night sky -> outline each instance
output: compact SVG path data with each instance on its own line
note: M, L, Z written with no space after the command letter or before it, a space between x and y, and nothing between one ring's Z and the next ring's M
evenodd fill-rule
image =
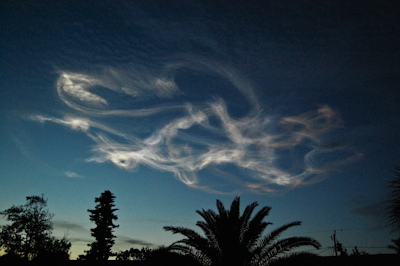
M400 4L396 1L69 1L18 1L4 0L0 5L0 211L25 202L25 196L45 194L53 219L57 238L67 234L72 243L71 258L76 259L92 240L89 229L94 227L87 210L95 207L94 199L107 189L114 193L118 216L114 251L171 244L182 237L163 231L163 225L182 226L196 229L195 222L202 218L194 212L199 209L215 209L216 198L229 206L235 196L240 196L242 209L253 201L273 208L267 220L274 223L267 231L292 221L303 221L302 226L290 229L284 236L297 235L314 237L322 243L321 255L332 255L333 242L330 237L336 229L336 237L350 251L354 246L369 253L388 253L387 245L396 236L386 226L382 210L392 163L400 164L400 85ZM7 222L0 217L0 225Z

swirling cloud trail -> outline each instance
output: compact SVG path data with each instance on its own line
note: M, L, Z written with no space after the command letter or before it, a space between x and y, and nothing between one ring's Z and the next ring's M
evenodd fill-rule
M86 133L95 143L92 157L86 161L101 163L110 162L121 168L130 170L142 165L159 170L173 173L176 178L188 186L212 192L227 192L217 175L211 181L203 182L202 172L220 168L235 175L233 169L239 167L245 176L236 180L230 189L248 190L257 193L271 192L281 188L289 188L318 182L337 160L323 161L324 154L339 153L338 149L329 149L325 142L331 141L341 122L338 114L328 106L322 106L317 110L304 113L296 116L272 117L264 113L253 89L246 80L233 70L213 62L200 61L197 65L193 63L168 63L162 72L150 71L149 68L140 67L133 73L126 70L108 69L100 73L91 75L68 72L61 72L57 85L57 90L60 97L71 109L81 114L76 116L66 114L64 118L58 118L35 115L30 118L40 122L54 122ZM220 96L201 102L171 103L174 97L182 93L182 89L174 82L174 75L183 67L215 73L228 80L247 101L250 108L247 114L233 117L230 113L226 101ZM142 118L153 118L157 125L147 128L143 125L147 136L134 131L125 132L125 128L120 128L105 122L110 117L125 118L127 124L134 122L139 124ZM144 108L122 109L115 108L116 102L101 95L98 87L125 95ZM161 105L151 105L151 98L167 101ZM164 119L157 118L164 115Z

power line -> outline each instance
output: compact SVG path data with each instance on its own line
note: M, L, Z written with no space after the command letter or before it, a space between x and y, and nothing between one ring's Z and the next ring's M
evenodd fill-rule
M327 232L331 232L335 230L340 231L353 231L358 230L375 229L387 228L384 226L375 226L373 227L368 227L352 228L338 229L334 229L315 231L306 232L291 234L282 234L282 236L300 235L307 234L318 233Z
M320 252L317 253L318 255L322 253L330 250L332 248L330 247L325 247L327 248L322 248Z
M333 231L333 229L331 230L323 230L319 231L305 232L301 233L289 234L282 234L282 236L287 236L298 235L309 234L314 233L329 232Z
M357 246L357 248L362 248L366 249L371 248L387 248L387 246L383 247L367 247ZM354 246L345 246L345 248L354 248Z
M338 230L342 231L357 230L371 229L375 229L386 228L386 226L373 226L375 227L371 227L355 228L339 229Z

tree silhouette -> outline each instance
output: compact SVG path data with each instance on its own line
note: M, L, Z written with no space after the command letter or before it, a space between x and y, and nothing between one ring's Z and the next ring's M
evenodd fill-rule
M91 247L89 251L85 251L87 255L79 256L79 259L94 260L99 260L101 261L108 260L109 257L114 255L111 249L115 242L114 240L113 229L119 227L119 225L114 225L112 220L116 220L119 218L113 213L119 209L112 208L115 207L114 202L115 197L109 190L103 192L99 198L95 198L95 202L98 203L94 210L87 210L91 213L90 216L90 220L96 223L96 227L91 230L91 235L97 240L92 243L87 245Z
M394 165L394 170L391 171L394 175L394 179L389 182L390 193L389 194L389 198L386 203L388 204L387 210L388 212L389 218L389 222L393 232L398 231L400 231L400 166L398 165Z
M119 261L141 261L141 262L145 261L144 265L175 265L196 266L200 265L192 257L186 256L183 254L179 254L174 252L170 252L169 248L163 247L165 246L161 246L153 249L147 247L140 250L138 249L130 248L129 250L121 251L116 254L116 260Z
M352 248L352 254L350 255L354 256L358 256L362 254L360 253L357 246L355 246L353 250Z
M165 226L164 229L175 234L181 234L187 238L174 242L170 247L170 250L190 255L197 259L202 265L228 265L232 266L237 265L268 265L273 262L277 262L282 259L295 256L307 256L312 254L307 252L293 253L289 256L286 256L288 252L298 247L305 246L312 246L318 249L320 247L320 243L314 239L307 237L294 237L278 240L281 233L290 228L301 224L301 222L293 222L280 227L263 236L263 232L270 223L263 220L269 213L271 207L264 207L251 218L254 209L259 205L256 201L246 207L242 215L240 215L240 198L236 197L231 205L230 210L226 210L221 201L217 200L218 213L212 210L206 210L196 211L205 221L197 221L196 225L201 228L205 235L205 237L190 229L182 227Z
M343 244L338 241L337 240L336 246L337 250L340 254L340 256L348 256L347 250L343 245Z
M51 236L53 226L51 221L54 215L47 208L47 201L43 196L32 196L26 197L27 202L24 205L14 206L4 211L0 212L0 215L5 216L7 221L11 221L11 224L2 226L0 230L0 246L5 252L7 257L12 258L20 258L28 260L38 260L48 257L54 260L69 260L69 250L71 245L65 237L59 241Z
M143 247L142 250L131 248L129 250L121 251L116 254L116 260L119 261L123 261L140 260L144 260L145 255L145 250Z

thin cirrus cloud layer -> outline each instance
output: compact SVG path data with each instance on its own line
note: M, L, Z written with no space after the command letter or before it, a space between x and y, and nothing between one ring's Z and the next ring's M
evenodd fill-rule
M258 100L256 92L249 82L233 69L217 62L192 59L166 63L159 72L143 66L127 69L108 68L100 73L88 74L60 71L57 85L58 96L71 110L62 118L39 115L34 115L30 118L43 123L52 122L83 132L94 141L93 154L87 161L101 163L109 162L123 169L132 170L141 165L158 170L171 173L180 181L190 187L214 193L225 193L241 191L248 191L256 193L267 193L314 183L323 179L329 171L341 164L357 159L362 155L350 151L343 142L335 137L342 126L339 114L325 104L316 110L293 116L279 117L266 114ZM214 75L222 79L241 95L241 102L235 102L234 105L244 104L248 110L239 114L223 97L230 92L218 93L218 87L215 94L206 99L192 101L190 97L190 89L181 88L175 81L176 76L184 69ZM113 124L113 119L122 119L123 123ZM147 126L148 118L155 121ZM129 125L140 125L137 130Z

